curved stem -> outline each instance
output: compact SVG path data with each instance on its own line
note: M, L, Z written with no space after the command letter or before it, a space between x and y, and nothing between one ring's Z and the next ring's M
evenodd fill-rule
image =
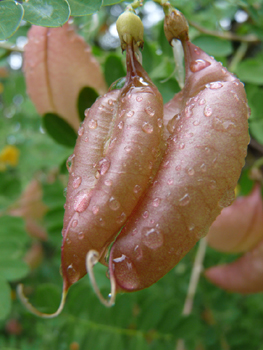
M109 299L105 299L102 295L96 282L96 280L94 274L94 270L93 268L96 263L98 263L99 259L99 254L98 252L94 250L90 250L87 255L86 258L86 268L90 278L90 280L94 290L102 304L103 304L107 307L111 307L115 303L116 293L116 283L115 279L113 275L110 275L111 289L110 297Z
M64 288L63 290L60 304L56 312L49 314L43 313L41 312L37 309L29 302L27 298L24 294L23 285L21 284L19 284L17 288L17 293L19 298L24 306L33 314L40 317L45 318L53 318L59 315L63 309L64 307L67 294L67 292Z

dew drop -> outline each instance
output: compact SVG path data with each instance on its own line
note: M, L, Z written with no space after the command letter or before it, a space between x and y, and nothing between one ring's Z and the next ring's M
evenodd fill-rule
M81 136L82 136L84 132L84 128L82 125L78 130L78 135Z
M200 121L199 120L195 120L193 123L194 126L198 126L200 123Z
M210 180L209 183L209 188L212 189L216 189L216 184L217 184L215 180Z
M196 226L192 223L190 223L188 227L189 232L190 231L193 231L195 227Z
M210 83L210 84L209 88L212 89L219 89L223 87L223 84L220 82L214 82Z
M88 127L91 129L96 129L97 127L97 121L93 119L91 119L88 124Z
M115 211L119 209L120 207L120 203L113 197L111 197L109 201L109 207L113 210Z
M84 233L83 232L79 232L78 234L78 238L79 240L83 240L84 236Z
M79 176L77 177L73 180L73 184L72 185L74 189L77 189L80 185L82 181L82 178Z
M71 241L69 237L66 238L66 242L69 246L71 243Z
M78 220L73 220L72 222L72 226L71 224L72 228L75 228L77 226L78 222Z
M110 106L113 105L113 101L114 100L110 99L109 98L108 103Z
M118 216L116 222L116 223L120 224L124 223L124 222L126 219L126 215L123 211L121 214L121 215Z
M93 206L92 209L93 214L96 215L98 214L99 210L99 206Z
M169 184L167 185L172 185L174 183L173 179L168 179L167 183Z
M124 122L122 121L120 121L117 126L118 126L119 129L122 130L124 125Z
M206 100L204 99L200 99L199 104L200 105L204 105L206 102Z
M71 173L73 169L72 170L73 166L73 161L75 157L75 154L72 154L67 160L66 165L69 173Z
M104 158L100 160L98 166L98 171L100 174L101 175L105 175L109 169L110 168L110 164L111 164L109 160L106 158Z
M134 254L136 259L139 260L142 258L143 254L141 247L138 245L137 244L134 248Z
M200 167L200 168L202 172L206 172L207 171L207 167L205 163L203 163Z
M133 192L137 194L138 193L142 190L140 185L135 185L133 191Z
M129 118L133 116L134 115L134 111L129 111L126 115L128 116L126 117L130 117Z
M228 206L232 203L235 198L235 194L234 191L230 190L226 192L223 196L218 203L219 207L224 208Z
M208 105L207 104L204 108L204 114L206 117L210 117L212 114L212 108Z
M67 195L67 188L68 187L64 188L63 193L64 197L68 196Z
M198 72L211 65L211 63L202 59L198 59L196 60L191 62L190 65L190 70L194 73Z
M79 277L79 274L75 269L71 263L67 268L67 275L70 282L72 284L78 281Z
M89 140L88 136L87 135L84 139L85 142L88 142Z
M160 198L155 198L152 203L152 204L154 207L158 207L160 203Z
M132 235L134 235L138 233L138 232L137 228L135 228L134 230L133 228Z
M137 96L136 99L137 102L140 102L144 99L140 96Z
M105 183L105 185L110 187L112 185L112 181L110 180L105 180L104 185Z
M160 129L163 125L162 119L160 118L157 119L157 124Z
M163 236L161 232L156 228L146 227L145 226L142 230L142 243L146 246L151 249L156 249L160 248L163 244Z
M144 122L142 126L142 129L145 133L150 134L153 132L153 127L150 123L146 122Z
M183 197L179 199L179 204L180 206L184 206L188 205L190 201L190 197L188 193L186 193Z
M155 112L153 108L149 106L145 108L145 112L151 117L153 117L155 114Z
M181 166L179 165L174 168L178 171L182 170L181 169Z
M88 117L89 112L90 108L87 108L84 112L85 117Z
M87 192L83 191L81 191L77 196L75 199L74 204L74 209L75 211L80 213L86 210L88 206L90 201L90 197Z
M182 142L179 146L180 149L184 149L185 148L185 144L183 143Z
M142 215L144 219L145 219L149 217L149 212L147 211L145 211Z
M131 147L129 146L125 146L124 149L128 154L131 150Z
M190 176L192 176L196 173L195 172L193 168L189 168L187 171Z

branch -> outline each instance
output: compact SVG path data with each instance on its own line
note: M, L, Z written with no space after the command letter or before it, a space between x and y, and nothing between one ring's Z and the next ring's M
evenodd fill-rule
M218 37L221 38L233 41L237 41L251 43L258 43L262 41L259 38L253 34L249 34L244 36L238 35L228 31L224 32L220 32L215 30L211 30L203 27L197 23L193 21L188 20L189 24L195 28L199 31L205 34Z
M203 261L205 256L207 244L206 238L202 238L199 243L199 246L196 255L191 275L187 293L182 314L186 316L190 314L192 310L193 306L193 302L197 287L199 281L200 275L203 269ZM177 342L176 350L185 350L184 341L183 339L179 339Z

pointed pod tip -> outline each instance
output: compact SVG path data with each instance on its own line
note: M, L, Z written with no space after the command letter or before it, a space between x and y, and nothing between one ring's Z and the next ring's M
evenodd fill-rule
M109 299L105 299L102 295L97 284L95 279L93 267L98 262L100 257L98 252L95 250L91 250L87 253L86 258L86 268L89 275L92 286L97 296L101 302L101 303L107 307L111 307L115 304L116 292L116 282L114 277L111 273L110 275L111 291L109 295Z
M65 304L68 289L63 288L63 290L60 304L56 312L49 314L43 313L34 307L28 300L24 293L23 285L21 284L20 283L17 287L17 294L19 298L22 303L26 308L28 311L37 316L43 318L53 318L59 315L63 309Z

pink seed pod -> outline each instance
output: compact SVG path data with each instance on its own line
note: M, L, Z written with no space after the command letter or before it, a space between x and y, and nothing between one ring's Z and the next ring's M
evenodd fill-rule
M161 95L135 57L133 46L132 42L127 44L127 52L126 57L127 73L126 82L122 90L112 90L97 100L90 109L86 111L86 117L79 129L77 142L73 153L69 158L67 163L69 174L69 178L65 208L61 262L61 269L63 277L63 293L60 308L53 314L49 315L40 313L30 305L20 296L29 309L36 314L43 317L53 317L59 314L63 307L68 289L72 284L76 282L86 274L86 255L90 252L90 259L92 263L103 255L104 250L117 234L128 218L141 197L149 185L155 169L155 163L159 160L163 141L163 129L162 125L163 113L163 103Z
M226 265L216 266L210 268L205 271L205 275L211 282L219 287L229 291L238 293L247 294L263 292L263 239L253 249L246 253L239 259L231 263Z
M258 182L254 187L251 193L246 196L237 197L231 206L223 209L221 213L214 222L210 228L207 237L207 242L209 246L219 251L227 253L241 253L249 251L257 245L263 238L263 204L261 192L261 186Z
M242 83L211 57L187 40L187 36L181 37L184 51L186 73L185 86L181 93L182 107L179 112L177 103L175 114L168 124L171 134L167 141L167 149L154 180L111 248L109 264L111 280L115 280L117 290L134 291L148 287L157 281L173 268L196 243L199 239L206 235L211 224L220 213L223 208L231 204L235 197L234 192L244 161L249 140L248 129L248 109L245 91ZM175 131L172 127L175 122Z

